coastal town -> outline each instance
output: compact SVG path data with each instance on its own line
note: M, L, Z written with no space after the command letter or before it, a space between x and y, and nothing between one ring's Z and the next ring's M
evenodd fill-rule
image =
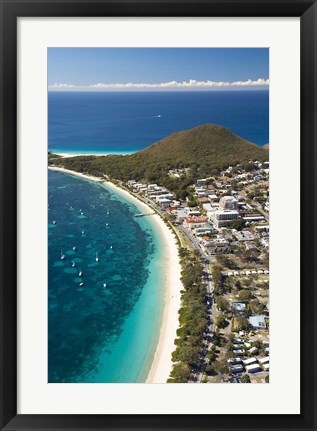
M206 322L201 345L193 347L189 350L185 365L179 360L179 354L174 357L175 366L179 365L176 382L183 381L201 383L269 383L269 162L250 161L247 165L230 166L213 177L199 179L188 188L189 192L185 199L176 199L176 195L158 184L151 184L130 180L119 184L158 213L172 228L178 240L182 253L192 253L199 261L202 282L205 287ZM188 173L188 169L169 170L170 178L184 178ZM152 215L148 212L134 216Z

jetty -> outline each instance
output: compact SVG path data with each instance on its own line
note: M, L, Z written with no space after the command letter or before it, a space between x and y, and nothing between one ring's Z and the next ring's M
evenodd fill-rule
M147 214L142 213L134 214L134 217L142 217L146 216L155 215L155 212L151 213L145 213Z

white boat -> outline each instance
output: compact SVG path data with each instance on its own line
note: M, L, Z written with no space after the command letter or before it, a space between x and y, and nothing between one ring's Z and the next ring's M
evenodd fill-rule
M106 222L106 226L109 226L108 222L107 224Z
M72 249L74 251L76 251L77 247L75 246L73 246Z
M76 264L73 260L72 265L73 268L74 266L75 268Z
M107 284L105 283L103 283L103 288L106 288L107 286Z
M110 213L108 208L106 214L109 215Z
M66 256L65 255L61 249L61 260L64 260Z
M83 230L80 232L83 234L85 234L85 231Z
M111 245L110 248L111 249L114 247Z
M79 277L83 277L84 276L83 272L79 267L79 271L78 275Z
M99 262L99 257L97 251L96 254L96 259L95 257L96 262Z
M82 287L84 284L84 282L80 282L79 285L79 287Z
M54 225L56 225L56 221L55 220L51 223Z

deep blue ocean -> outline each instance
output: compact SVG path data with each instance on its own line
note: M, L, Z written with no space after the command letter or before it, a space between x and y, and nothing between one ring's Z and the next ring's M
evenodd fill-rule
M163 264L166 253L156 226L149 217L135 218L133 214L143 212L135 204L101 184L58 172L48 171L48 178L48 373L48 383L81 382L144 382L150 369L158 342L164 302Z
M70 153L96 153L100 152L109 153L127 153L136 151L144 148L174 132L192 128L205 123L215 123L228 128L238 135L261 146L269 142L269 92L265 90L257 91L170 92L48 92L48 149L53 152Z

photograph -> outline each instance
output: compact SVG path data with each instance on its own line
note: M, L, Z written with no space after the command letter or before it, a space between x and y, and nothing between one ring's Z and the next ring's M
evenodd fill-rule
M48 234L48 286L47 383L269 383L270 347L269 252L270 248L269 111L269 48L260 46L247 48L143 48L47 47L48 133L47 143L48 163L47 212Z

